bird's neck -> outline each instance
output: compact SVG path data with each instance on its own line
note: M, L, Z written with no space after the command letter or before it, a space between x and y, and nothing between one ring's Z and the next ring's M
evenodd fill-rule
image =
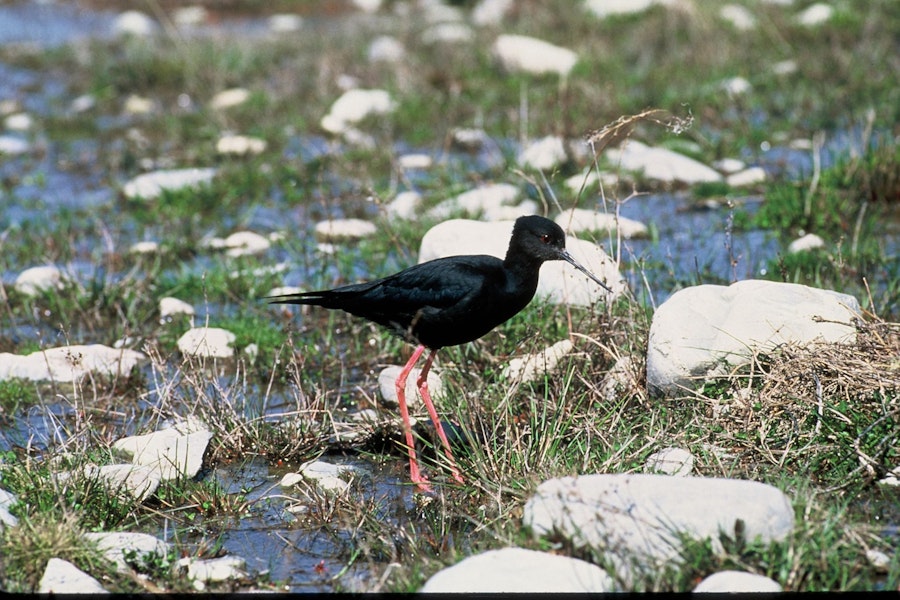
M516 253L515 249L511 247L508 252L504 261L504 269L508 276L508 284L515 286L520 286L525 289L532 288L536 288L539 275L540 267L543 261L531 258L521 253Z

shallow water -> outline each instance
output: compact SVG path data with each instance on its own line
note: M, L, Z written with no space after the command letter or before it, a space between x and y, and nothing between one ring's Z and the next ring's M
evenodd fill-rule
M657 239L623 241L620 250L610 240L597 240L612 255L621 250L623 272L639 299L656 307L682 285L707 282L722 283L764 275L768 259L782 248L775 232L730 232L731 207L719 205L705 206L683 193L656 193L637 197L622 205L620 215L654 225ZM320 591L372 589L374 568L358 563L343 572L353 553L352 526L293 515L286 510L287 496L299 496L297 490L281 490L276 483L287 469L273 467L264 459L216 466L209 475L234 494L243 494L251 504L249 513L221 528L217 536L225 553L244 557L252 573L267 573L270 580L285 582L290 591ZM107 174L89 165L104 164L101 145L94 138L62 140L38 139L41 150L23 157L0 157L0 178L7 183L6 195L18 199L13 204L0 195L0 224L3 229L19 227L65 210L110 209L116 195L106 182ZM115 13L80 9L74 4L19 3L0 6L0 44L35 43L53 47L87 36L107 36ZM316 256L311 215L341 217L348 211L376 216L377 206L360 201L350 208L325 200L305 206L290 206L276 195L271 204L249 208L241 217L242 227L266 232L285 229L285 224L306 224L308 230L288 232L307 241L302 256ZM356 457L328 456L329 461L350 463L364 471L354 494L374 501L380 519L414 520L410 486L403 485L403 460L390 473ZM46 402L5 423L0 435L0 452L26 443L40 448L61 441L66 432L56 424L71 418L72 407L48 397ZM165 232L128 223L126 217L118 230L76 241L78 258L66 267L85 280L120 277L122 273L104 271L100 257L106 247L123 249L149 235L164 240ZM62 103L63 87L49 76L0 64L0 98L18 98L26 111L45 116ZM489 148L475 156L396 143L396 151L426 153L455 172L490 172L515 142L499 141L505 148ZM776 147L761 152L751 151L771 173L795 178L808 175L813 167L809 152ZM54 346L84 335L77 329L65 331L42 320L43 326L26 323L7 323L3 333L10 339L40 340L42 345ZM334 151L331 142L318 136L293 136L285 146L284 159L310 162ZM823 155L824 167L858 147L859 135L853 133L831 135ZM299 285L330 266L294 264L283 275L284 285ZM250 19L240 22L220 22L221 31L253 32L262 30L262 21ZM11 286L19 270L32 265L9 265L0 275L5 286ZM213 259L198 255L187 267L202 275ZM334 195L357 188L355 183L335 179L331 182ZM297 258L282 247L271 251L272 264ZM223 309L213 301L198 310L197 322ZM177 528L164 521L158 535L174 541ZM403 268L405 259L392 253L384 260L390 267ZM739 200L751 212L761 199L750 196ZM96 131L108 130L110 117L97 116ZM128 433L140 420L121 418L122 430ZM277 394L266 408L271 413L283 409ZM424 170L411 176L413 184L431 176ZM366 277L365 265L359 261L353 274ZM887 240L889 251L897 253L897 238ZM83 168L61 169L61 165L75 162ZM225 220L218 234L228 230L233 223ZM147 381L154 381L147 367Z

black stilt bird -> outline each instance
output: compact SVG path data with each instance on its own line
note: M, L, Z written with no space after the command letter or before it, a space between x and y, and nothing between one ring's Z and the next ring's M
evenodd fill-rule
M609 292L609 287L572 258L565 248L565 233L555 222L540 216L524 216L516 220L505 260L487 255L466 255L441 258L415 265L390 276L369 282L342 286L335 289L270 297L271 303L315 305L331 309L340 309L382 325L417 347L395 382L409 456L411 480L423 491L430 490L427 479L421 474L416 457L405 394L407 377L426 348L431 350L417 379L418 388L441 441L455 480L463 483L449 444L427 388L427 375L438 349L478 339L522 310L535 295L541 263L551 260L565 260Z

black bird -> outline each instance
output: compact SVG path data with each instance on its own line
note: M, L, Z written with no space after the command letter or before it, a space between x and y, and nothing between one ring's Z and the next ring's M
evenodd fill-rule
M456 481L463 482L427 388L427 375L438 349L478 339L522 310L532 299L536 291L541 263L551 260L565 260L609 292L609 287L572 258L565 248L565 234L557 224L543 216L521 216L515 223L505 260L487 255L466 255L445 257L418 264L390 276L369 282L343 286L334 289L270 297L271 303L315 305L331 309L339 309L382 325L417 347L395 382L409 456L411 480L423 491L430 491L428 481L421 473L417 462L405 394L406 382L411 370L426 348L431 350L417 379L419 391L442 443Z

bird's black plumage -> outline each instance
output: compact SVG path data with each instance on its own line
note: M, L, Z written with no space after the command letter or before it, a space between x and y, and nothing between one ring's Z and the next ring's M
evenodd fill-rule
M451 256L419 264L382 279L325 290L272 297L272 303L316 305L331 309L340 309L387 327L417 347L395 382L409 456L411 480L422 490L431 490L428 481L419 470L405 395L406 382L414 366L426 348L431 350L417 378L418 388L443 445L453 476L461 484L463 480L456 466L449 443L428 392L427 375L438 349L478 339L522 310L535 295L541 263L550 260L565 260L610 292L607 286L574 260L565 249L565 233L556 223L540 216L527 216L516 219L505 260L486 255Z
M385 326L411 343L421 344L433 350L476 340L523 309L533 298L537 286L540 265L547 260L567 260L601 285L607 287L574 261L565 249L565 233L555 222L539 216L525 216L516 221L505 261L489 255L466 255L441 258L415 265L388 277L364 283L347 285L333 289L273 297L273 303L306 304L341 310Z

